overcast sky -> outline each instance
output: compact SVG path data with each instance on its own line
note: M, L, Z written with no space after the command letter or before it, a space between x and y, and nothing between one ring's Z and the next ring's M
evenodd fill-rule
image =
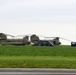
M56 36L65 38L71 40L76 41L76 0L0 0L0 32L3 33L1 32L14 35L18 35L35 34L47 36L53 37L55 36L56 38ZM63 44L70 44L70 42L64 41L63 40Z

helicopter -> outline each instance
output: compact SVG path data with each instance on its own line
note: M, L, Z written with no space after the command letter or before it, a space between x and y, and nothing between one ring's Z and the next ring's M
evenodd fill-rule
M33 34L30 36L30 41L32 43L33 46L40 46L41 45L41 46L55 46L55 45L60 45L62 43L60 42L60 37L46 37L47 36L37 35L37 34ZM44 39L41 39L39 37L43 37ZM49 40L47 38L50 38ZM45 38L46 38L46 39Z
M15 36L7 34L1 33L0 34L0 44L3 45L27 45L31 43L28 41L28 36L26 36L20 39L15 39L11 38L13 39L8 39L7 36L14 37L15 37Z

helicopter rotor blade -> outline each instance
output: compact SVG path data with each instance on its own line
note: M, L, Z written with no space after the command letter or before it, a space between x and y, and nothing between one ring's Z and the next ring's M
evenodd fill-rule
M4 34L7 36L15 37L15 36L8 34Z
M71 42L73 41L63 38L59 37L60 39L65 40Z
M55 37L49 37L41 35L36 35L38 36L46 38L57 38Z
M57 38L55 37L44 37L47 38Z
M28 35L18 35L15 37L20 37L29 36L30 38L31 34L26 34Z

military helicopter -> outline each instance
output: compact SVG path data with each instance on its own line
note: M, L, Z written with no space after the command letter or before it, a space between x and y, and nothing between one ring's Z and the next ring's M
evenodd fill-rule
M26 36L21 39L15 39L11 38L13 39L8 39L7 36L15 37L15 36L7 34L1 33L0 34L0 44L3 45L26 45L30 44L29 39L28 41L28 36Z
M47 46L60 45L61 43L59 39L59 37L47 37L40 35L32 34L28 34L30 35L26 35L30 37L30 43L34 46ZM45 38L52 38L54 39L46 40ZM26 36L24 35L17 35L20 37ZM38 37L42 37L45 39L42 40Z

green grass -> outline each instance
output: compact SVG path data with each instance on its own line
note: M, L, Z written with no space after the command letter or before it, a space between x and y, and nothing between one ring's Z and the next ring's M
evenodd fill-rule
M24 55L29 56L65 56L63 57L67 56L69 57L70 56L75 57L76 55L76 47L66 46L58 46L52 47L48 47L44 46L46 47L38 46L0 46L0 55L1 55L5 56L3 55L8 56L6 55L11 56L9 55L22 56Z
M75 57L69 57L71 58L65 57L55 57L43 56L45 57L41 56L35 56L37 57L31 56L15 56L17 57L13 56L9 57L10 56L4 57L6 56L1 56L0 59L0 67L5 68L3 67L7 68L5 67L10 68L10 67L13 68L76 68L76 61Z
M61 46L49 47L43 46L45 47L39 46L0 46L0 67L1 67L5 68L3 67L16 68L76 68L76 47L66 46Z

